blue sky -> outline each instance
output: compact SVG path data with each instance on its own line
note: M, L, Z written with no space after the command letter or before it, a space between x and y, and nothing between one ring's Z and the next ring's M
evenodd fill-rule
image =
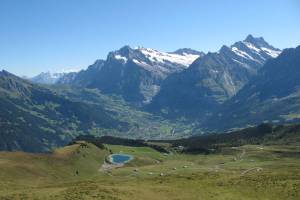
M0 69L4 69L16 74L31 76L43 71L58 71L72 69L85 68L99 58L105 58L108 52L119 48L125 45L147 47L165 51L172 51L182 47L188 47L204 51L216 51L224 44L229 45L238 40L242 40L250 33L256 36L262 36L270 43L278 48L294 47L300 44L300 1L294 0L206 0L90 0L0 0Z

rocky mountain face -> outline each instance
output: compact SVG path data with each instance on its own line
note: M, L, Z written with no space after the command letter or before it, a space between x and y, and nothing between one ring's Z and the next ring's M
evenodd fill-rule
M236 127L243 127L249 125L254 125L263 122L273 122L271 123L286 122L299 121L300 117L300 45L295 49L286 49L275 59L269 60L259 72L257 76L250 80L238 93L222 106L222 108L217 112L211 118L205 122L206 126L210 129L217 129L221 130Z
M179 49L173 52L165 53L153 49L140 47L136 48L125 46L118 50L109 53L106 60L98 60L86 69L76 73L71 73L65 74L56 80L57 86L64 84L82 88L97 89L101 90L101 95L115 95L120 96L128 102L134 105L144 106L145 110L172 119L183 119L196 121L206 127L212 128L207 119L213 121L213 119L223 120L222 115L229 119L231 118L225 113L235 113L230 116L243 116L244 119L250 119L249 124L253 124L264 121L292 120L299 117L297 113L293 113L285 103L293 100L297 101L298 96L298 91L292 94L288 93L289 97L286 96L279 101L277 97L271 101L278 102L270 104L271 100L264 102L270 116L275 113L269 110L282 110L286 108L281 117L276 117L273 119L266 117L267 113L262 114L263 110L261 106L256 105L252 108L250 108L252 104L248 104L250 113L262 113L258 116L253 114L253 119L245 117L241 114L244 107L235 105L234 101L242 102L247 100L240 100L241 96L245 90L249 90L249 80L251 84L259 78L265 69L264 65L268 66L270 62L280 54L281 50L276 48L269 44L261 37L255 37L248 35L245 40L237 42L229 46L222 46L218 52L210 52L206 54L187 48ZM249 122L240 122L234 118L231 119L237 123L232 123L233 126L245 125ZM282 103L283 101L285 106L279 109L274 109ZM222 126L220 122L220 128L230 128L228 122L228 126ZM270 84L277 85L276 80L272 80ZM262 112L258 112L254 107L260 108ZM261 78L268 81L268 76ZM288 91L284 87L282 91ZM263 92L268 93L269 89ZM297 102L293 102L296 106ZM240 111L236 111L239 107Z
M169 53L160 52L153 49L140 47L135 49L125 46L117 51L110 52L105 61L101 60L98 60L86 70L79 72L74 79L69 82L69 84L91 88L95 88L99 89L106 94L116 94L122 96L126 101L139 104L150 102L153 96L159 91L162 81L171 74L184 70L196 59L204 55L204 53L189 49L181 49L177 51Z
M57 84L67 84L76 85L84 87L86 87L91 84L91 82L97 79L98 75L100 71L104 65L105 61L100 59L98 60L96 60L94 64L90 65L86 70L82 70L76 73L70 73L65 75L65 76L58 80Z
M235 43L229 47L224 45L217 53L209 53L199 58L192 63L190 67L180 72L171 75L164 81L158 94L153 99L147 109L153 112L162 113L169 117L198 118L202 119L209 116L220 107L220 105L237 93L252 77L256 75L258 70L262 67L267 60L278 56L282 52L270 45L262 38L255 38L250 34L245 40Z

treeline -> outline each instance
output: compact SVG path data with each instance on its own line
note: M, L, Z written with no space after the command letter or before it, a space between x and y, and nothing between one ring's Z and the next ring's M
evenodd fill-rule
M138 147L149 147L163 153L169 153L170 148L166 149L163 144L168 143L171 147L171 149L185 153L202 153L206 154L214 152L217 152L224 147L232 147L250 144L255 145L272 145L276 144L281 145L286 145L293 144L300 145L300 124L273 125L271 124L262 124L255 127L246 128L241 130L225 133L211 134L195 136L188 138L173 140L153 140L149 141L129 139L110 136L97 137L89 135L78 136L72 143L83 140L94 144L100 148L105 148L104 144L119 145Z
M279 125L275 126L270 124L261 124L261 125L232 132L220 134L214 134L191 137L186 139L173 140L167 142L171 143L173 148L179 147L181 146L183 148L183 152L190 153L208 153L217 151L223 147L229 147L245 145L250 144L255 145L264 144L262 145L281 144L286 144L284 145L292 144L300 144L300 124L286 125Z
M89 142L93 144L102 149L105 148L104 144L117 145L129 146L136 147L149 147L154 149L160 152L164 153L168 153L168 151L164 148L161 146L153 144L148 144L146 141L138 139L133 139L121 138L110 136L94 137L96 136L90 135L82 135L77 137L69 144L73 144L77 142L75 141L84 141Z

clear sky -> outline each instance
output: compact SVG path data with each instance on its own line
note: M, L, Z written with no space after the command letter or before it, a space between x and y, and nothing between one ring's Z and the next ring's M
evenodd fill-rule
M163 51L172 51L182 47L187 47L204 51L216 51L224 44L229 45L238 40L242 40L250 33L256 36L262 36L270 43L278 48L294 47L300 44L300 0L294 0L172 0L0 0L0 69L4 69L16 74L31 76L43 71L58 71L69 69L85 68L99 58L105 58L108 52L119 48L125 45L148 47Z

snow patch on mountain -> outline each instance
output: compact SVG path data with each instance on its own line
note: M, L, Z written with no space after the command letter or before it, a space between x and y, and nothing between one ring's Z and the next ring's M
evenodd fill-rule
M250 60L258 61L255 59L244 51L241 50L236 47L232 47L232 51L238 55L238 56L243 57L247 59L252 59Z
M240 65L240 66L245 67L245 68L250 70L251 68L246 64L235 59L232 59L232 60Z
M117 60L121 60L126 63L128 59L126 57L119 55L115 55L115 57Z
M242 42L250 49L253 50L258 53L262 51L260 49L256 47L252 44L248 42L244 42L246 41Z
M281 53L281 51L269 49L269 48L262 47L261 49L266 53L272 57L275 58Z
M231 46L231 51L232 51L238 56L242 58L243 59L237 59L233 60L236 62L238 61L241 63L247 62L246 60L253 62L251 61L253 61L257 63L262 64L268 59L277 57L281 52L281 50L277 49L270 45L266 42L264 40L262 37L256 38L251 35L250 35L243 41L237 42Z
M136 60L138 59L133 59L133 62L139 65L144 65L149 66L149 64L145 63L147 62Z
M200 55L191 54L183 53L183 55L179 54L171 53L160 52L156 50L149 48L139 48L138 50L146 56L151 62L156 63L158 62L159 63L169 62L179 64L184 66L187 67L197 59Z

